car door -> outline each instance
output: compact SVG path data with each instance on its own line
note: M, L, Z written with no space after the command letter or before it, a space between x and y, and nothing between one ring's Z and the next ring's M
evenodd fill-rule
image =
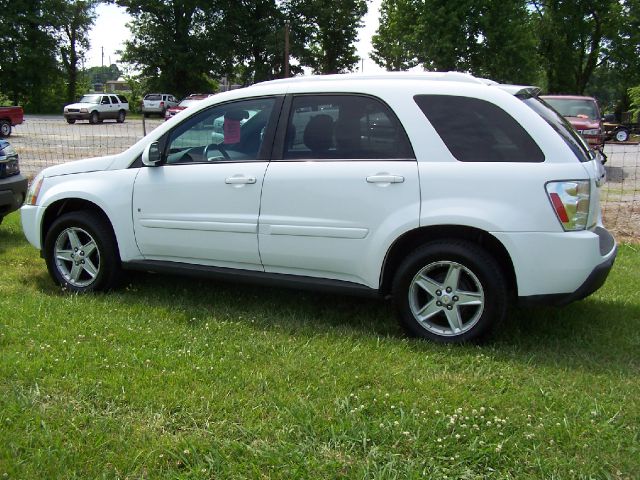
M288 99L279 129L277 147L265 177L259 224L259 240L261 259L267 272L292 274L353 282L377 288L381 265L390 243L402 232L418 226L420 197L416 160L404 130L392 110L379 99L361 95L299 95Z
M119 100L116 95L110 95L111 103L111 118L117 118L121 106Z
M273 141L276 120L283 100L277 97L267 97L231 102L215 106L191 116L166 134L160 141L163 151L164 162L161 166L141 168L134 185L133 212L135 235L139 249L146 259L191 263L222 267L262 270L257 243L257 227L261 188ZM240 119L246 117L249 111L258 112L240 127ZM222 128L216 128L217 120L221 120Z
M100 117L101 119L110 118L112 117L112 109L111 102L108 95L102 95L100 101Z

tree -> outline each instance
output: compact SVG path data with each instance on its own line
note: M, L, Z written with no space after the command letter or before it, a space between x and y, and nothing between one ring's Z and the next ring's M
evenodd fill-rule
M314 73L322 74L339 73L352 70L359 60L356 54L355 43L357 39L358 30L362 25L362 19L367 11L367 0L344 0L340 2L327 2L323 0L292 0L287 6L287 14L292 27L292 53L303 65L311 68Z
M583 94L597 68L609 59L608 47L618 34L621 24L621 9L624 2L617 0L579 1L557 0L531 1L532 6L536 14L536 24L539 37L539 49L544 65L549 91L553 93L566 93Z
M82 50L88 46L87 34L93 22L93 0L32 0L28 2L18 2L6 0L0 0L0 59L0 89L11 98L14 103L22 103L27 111L60 111L65 95L69 101L74 99L77 82L78 62L82 55ZM67 81L66 96L64 92L65 76Z
M0 88L15 104L22 103L29 109L41 110L44 105L44 94L51 85L51 79L59 78L57 58L56 19L53 13L55 4L52 0L35 0L28 2L13 2L5 0L0 3L0 15L2 27L0 31Z
M382 0L380 26L372 41L374 47L373 60L387 69L405 69L419 65L428 70L459 70L505 82L526 83L537 76L537 58L535 54L535 38L529 13L523 0L459 0L455 2L444 0Z
M116 0L117 4L126 8L133 19L130 25L132 39L126 42L121 61L129 63L140 70L142 76L148 78L148 86L152 89L173 93L179 96L189 93L209 91L211 87L210 75L216 73L216 64L214 56L216 43L210 43L214 37L211 32L219 31L219 19L215 2L199 0Z
M89 47L88 33L93 25L95 18L95 0L66 0L62 5L63 9L59 12L62 22L60 26L60 53L63 67L67 77L67 82L66 99L67 103L71 103L75 101L77 95L78 79L78 64L84 53Z
M217 33L227 37L226 44L231 46L226 52L218 50L218 60L224 62L224 70L229 74L237 76L242 84L248 84L282 77L284 73L284 35L285 17L275 0L229 0L221 5L220 11L223 19L223 31Z

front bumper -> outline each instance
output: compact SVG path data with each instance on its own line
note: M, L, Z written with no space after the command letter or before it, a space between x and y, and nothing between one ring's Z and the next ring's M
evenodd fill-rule
M20 208L25 198L28 185L27 179L20 174L3 179L0 180L0 218Z
M88 112L85 113L81 112L65 112L64 115L65 120L71 119L74 120L89 120L91 114Z

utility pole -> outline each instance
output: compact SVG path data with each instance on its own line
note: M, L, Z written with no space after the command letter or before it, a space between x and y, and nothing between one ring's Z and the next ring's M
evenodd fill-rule
M104 48L102 45L101 50L101 67L104 67Z
M287 19L285 22L285 43L284 50L285 48L284 57L284 77L287 78L290 76L289 67L289 22Z

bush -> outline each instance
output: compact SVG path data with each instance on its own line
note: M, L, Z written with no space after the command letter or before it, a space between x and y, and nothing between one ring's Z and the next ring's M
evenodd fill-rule
M627 91L631 100L632 114L632 121L640 121L640 85L631 88Z

